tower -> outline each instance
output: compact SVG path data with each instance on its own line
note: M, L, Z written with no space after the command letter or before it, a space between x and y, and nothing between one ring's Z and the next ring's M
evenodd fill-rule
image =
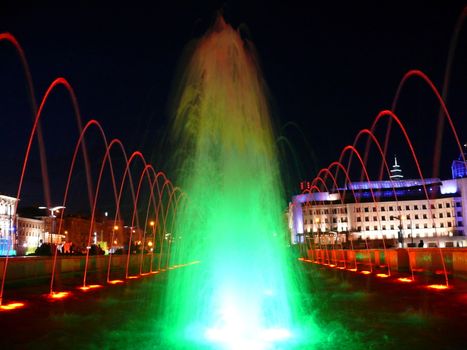
M397 158L398 157L394 156L394 164L392 165L392 169L389 171L391 172L390 179L393 180L401 180L405 177L402 174L402 170L400 166L397 162Z

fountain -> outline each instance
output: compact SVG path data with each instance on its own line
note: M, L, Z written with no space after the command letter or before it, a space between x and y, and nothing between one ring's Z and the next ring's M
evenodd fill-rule
M298 273L293 268L283 215L285 205L276 154L276 148L261 75L250 43L242 40L239 34L219 16L212 29L196 43L179 87L171 134L172 147L176 147L174 166L177 171L177 182L186 192L190 202L178 212L172 239L172 264L201 260L199 265L170 275L165 298L165 343L171 348L220 347L230 349L254 349L283 348L299 342L304 332L298 327L302 301L294 297L298 291ZM308 341L317 341L317 334L307 333Z

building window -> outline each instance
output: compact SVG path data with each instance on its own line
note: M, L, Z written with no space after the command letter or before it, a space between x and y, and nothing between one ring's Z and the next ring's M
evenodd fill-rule
M443 218L443 213L440 213L439 216L439 218Z
M450 208L450 204L448 201L446 204L446 208Z
M450 222L448 222L448 227L452 227L452 223Z
M361 226L358 226L357 229L357 231L361 231Z
M425 230L426 229L428 228L428 224L426 222L424 225Z
M462 212L461 211L457 211L457 217L462 217Z
M458 221L457 224L458 227L463 227L463 222L462 221Z
M385 211L385 207L381 207L381 211Z
M359 215L357 218L357 222L361 222L361 218Z
M423 214L423 219L427 219L427 214Z
M438 206L439 209L443 208L442 207L442 203L439 203Z
M366 223L367 222L369 221L369 217L367 215L365 218Z
M382 225L382 230L386 230L386 226L384 225Z
M435 208L434 204L431 204L431 209L435 209Z
M416 224L415 227L417 229L419 229L419 224Z
M394 230L394 225L390 225L390 229L393 230Z
M449 219L451 217L451 213L449 212L447 212L446 215Z
M376 232L378 230L377 226L375 226L373 227Z
M440 226L442 228L444 228L444 223L441 223Z
M373 207L372 209L374 213L375 212L377 211L377 207Z
M415 219L419 219L419 215L417 213L415 216Z
M365 212L369 212L369 208L367 207L365 207L364 210Z
M456 207L461 207L461 203L460 202L456 202Z
M405 210L410 210L410 206L408 205L407 204L405 208L407 209Z
M385 221L386 219L386 217L384 216L382 216L382 220Z
M377 221L377 217L375 215L373 218L373 221Z
M393 211L393 206L389 206L389 211Z
M397 209L399 211L401 211L401 206L398 206Z
M418 210L418 205L414 205L414 210Z
M369 231L369 226L366 226L365 229L367 231Z
M427 208L427 206L426 205L422 205L422 209L426 210Z

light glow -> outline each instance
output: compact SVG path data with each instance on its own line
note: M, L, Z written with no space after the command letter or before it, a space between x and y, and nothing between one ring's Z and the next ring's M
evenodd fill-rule
M398 279L399 282L408 283L413 282L413 280L409 278L403 277L399 278Z
M450 288L446 285L434 284L430 285L428 285L427 288L431 289L440 290L444 290Z
M48 297L53 300L62 299L63 299L71 295L71 293L69 292L53 292L49 294Z
M124 282L123 280L118 280L118 279L116 280L111 280L107 282L110 284L114 284L112 285L119 284L120 284Z
M17 303L13 303L2 305L0 305L0 310L5 311L9 311L24 307L25 305L24 303L16 302Z
M78 288L83 291L87 291L93 289L102 288L102 285L86 285L88 286L83 286Z

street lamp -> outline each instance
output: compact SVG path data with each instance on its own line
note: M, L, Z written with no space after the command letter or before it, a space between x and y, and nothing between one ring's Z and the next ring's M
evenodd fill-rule
M51 218L51 228L50 239L50 243L54 243L52 241L52 237L55 233L55 219L56 217L55 212L59 213L59 210L67 208L64 206L59 206L51 207L41 206L37 208L43 210L49 210L50 212L49 218Z
M402 221L406 219L407 218L403 215L399 215L397 216L391 216L391 219L397 219L399 220L399 224L398 229L399 227L398 236L398 242L400 243L400 247L403 248L403 244L404 240L403 235L403 228Z
M320 219L318 216L315 220L315 221L317 225L318 239L318 244L320 250L321 248L321 232L320 223Z
M150 249L151 258L150 261L150 273L153 273L153 268L154 250L152 241L150 241L148 242L148 246ZM150 221L150 225L152 229L153 237L153 241L156 242L156 238L155 231L156 227L155 225L155 221Z

